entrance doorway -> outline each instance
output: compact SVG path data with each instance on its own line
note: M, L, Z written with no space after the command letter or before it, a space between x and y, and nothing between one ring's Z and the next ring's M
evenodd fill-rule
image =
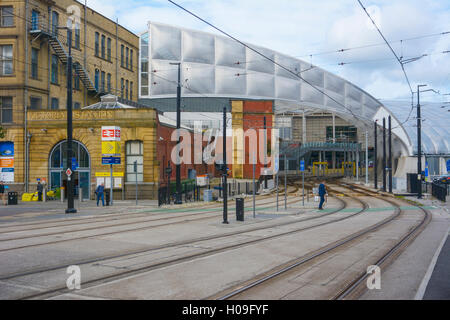
M83 199L90 199L90 157L86 147L78 141L73 141L72 146L72 152L73 156L76 160L78 167L71 176L74 182L74 196L79 197L80 188L82 191L82 195ZM49 188L52 190L63 187L67 190L67 177L64 172L67 168L67 141L61 141L51 151L49 159ZM68 197L66 193L64 197Z

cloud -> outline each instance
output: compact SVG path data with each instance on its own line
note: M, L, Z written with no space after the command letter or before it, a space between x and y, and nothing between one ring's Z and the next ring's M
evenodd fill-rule
M374 28L356 0L323 0L319 1L299 0L179 0L178 3L241 40L256 45L270 48L289 55L300 57L309 62L311 54L361 46L371 44L383 43L383 39ZM387 39L392 42L392 47L399 56L414 57L427 53L434 54L407 65L406 70L413 86L419 83L426 83L430 86L442 91L450 91L448 84L450 80L450 54L445 55L439 52L450 50L450 36L433 37L401 42L394 41L429 34L450 31L450 5L447 1L433 0L426 1L420 0L363 0L364 5L373 16ZM410 95L409 90L400 66L386 45L382 45L356 50L352 50L339 53L313 56L312 62L347 79L377 97L392 98ZM113 19L117 16L121 24L136 33L144 31L148 21L160 22L188 28L219 33L165 0L146 1L142 0L118 1L88 0L88 6ZM340 67L339 62L353 62Z

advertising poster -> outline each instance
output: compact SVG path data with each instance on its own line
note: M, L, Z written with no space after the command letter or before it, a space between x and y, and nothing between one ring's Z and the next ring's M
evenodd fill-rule
M10 182L14 182L14 142L0 142L0 180L7 183Z

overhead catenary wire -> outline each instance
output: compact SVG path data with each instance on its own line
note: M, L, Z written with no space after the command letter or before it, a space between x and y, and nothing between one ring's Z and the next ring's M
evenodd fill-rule
M325 92L308 81L302 77L297 73L284 66L257 50L244 43L226 32L217 27L211 23L202 18L171 0L168 1L201 21L240 44L245 47L276 65L297 77L310 86L314 89L318 91L325 96L326 96L331 100L342 107L346 110L350 112L355 119L359 118L354 114L352 110L341 103L329 95Z

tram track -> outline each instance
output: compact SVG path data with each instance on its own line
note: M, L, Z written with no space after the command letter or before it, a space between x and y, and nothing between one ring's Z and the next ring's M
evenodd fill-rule
M297 233L303 231L308 230L350 218L360 214L368 208L364 207L356 213L342 218L335 219L306 227L302 227L286 232L251 240L198 253L159 263L148 265L135 269L122 272L91 280L83 281L83 287L91 286L129 276L180 263L234 249L264 241ZM165 249L169 247L191 244L196 242L227 237L243 233L244 232L234 232L218 236L208 237L201 239L193 239L188 242L175 243L154 248L131 253L126 253L119 256L107 257L108 259L115 258L120 258L128 255L147 252L154 250ZM261 228L253 228L250 230L245 230L244 233L260 230L278 227L320 218L343 210L346 206L346 202L341 200L345 205L329 213L294 222L289 222L281 224L268 226ZM25 298L43 298L60 294L67 291L64 287L52 291L24 297ZM35 270L24 274L14 275L7 277L1 277L0 281L6 280L36 273ZM105 257L97 259L83 262L73 262L78 265L92 263L107 259ZM55 267L51 271L62 268L66 268L67 264L63 266ZM50 269L37 271L40 273Z
M84 218L70 218L68 222L67 218L62 221L42 222L24 223L16 224L0 225L0 233L15 232L29 231L41 229L78 225L87 222L92 223L108 221L111 221L111 219L124 221L123 220L135 219L140 217L157 216L166 216L169 214L176 214L181 211L182 213L189 212L194 212L205 209L219 209L222 207L222 203L215 203L213 204L203 204L201 207L191 208L163 209L149 210L127 213L127 216L122 216L125 214L123 213L104 214L107 216L98 217L92 216ZM256 195L256 201L267 199L273 197L272 193L267 195ZM39 227L26 228L4 231L2 230L18 227L22 227L25 226L41 226ZM294 186L294 190L287 193L289 194L295 193L298 189L298 186ZM227 203L232 204L234 200L230 199ZM284 195L284 190L279 194ZM288 186L292 188L292 185ZM74 224L73 221L77 221Z
M271 281L275 281L290 272L295 272L295 269L326 255L332 253L370 233L374 232L399 218L403 211L398 204L393 201L378 197L380 199L389 203L395 207L394 214L378 223L355 233L342 239L292 261L277 267L263 274L261 274L238 285L221 292L206 299L216 299L220 300L237 299L245 299L245 294L251 290L255 290L262 285L267 285ZM424 214L423 218L418 225L408 232L373 265L380 266L399 253L401 248L405 246L410 241L421 231L431 219L431 215L425 210L421 208ZM368 274L364 271L356 279L352 279L345 285L343 289L331 296L331 299L338 299L338 300L357 297L357 293L363 290L362 285ZM357 188L352 185L340 184L345 188L353 190L359 190L358 192L367 195L374 196L374 194L364 189Z
M2 242L20 240L48 236L73 233L78 232L89 231L98 229L118 227L145 223L149 223L161 221L165 221L175 219L184 219L188 217L201 216L201 218L178 221L166 224L162 224L154 226L148 226L151 227L165 226L173 224L192 221L196 221L205 219L216 218L216 215L210 217L208 214L220 212L220 207L217 210L203 211L196 210L195 213L187 214L182 213L178 215L153 219L155 217L146 217L142 220L124 223L121 221L117 223L110 224L71 230L45 233L41 234L35 234L11 238L0 238L0 243ZM39 230L51 228L63 228L71 226L69 225L65 225L61 226L56 226L41 228L36 228L32 230ZM18 232L31 231L29 230L16 230L12 231L5 231L0 233L1 234L17 233ZM272 203L274 201L268 200L270 201L255 203L260 206ZM297 203L299 200L291 200L287 202L290 204ZM94 224L104 222L104 221L99 222L95 221L89 221L90 224ZM128 229L123 232L130 232L136 229ZM268 209L264 207L259 209L260 210ZM230 209L236 208L235 206L231 206ZM113 219L113 221L117 221L119 219ZM106 234L101 234L98 236L105 235ZM1 252L4 249L0 249Z

